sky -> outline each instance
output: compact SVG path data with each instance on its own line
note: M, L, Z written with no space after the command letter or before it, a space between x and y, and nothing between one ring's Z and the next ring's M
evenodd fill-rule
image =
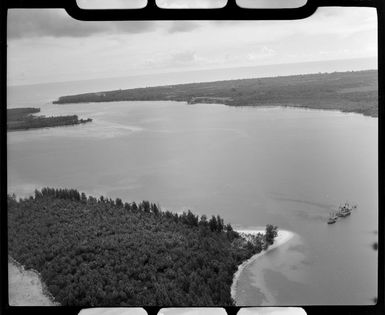
M377 20L375 8L349 8L331 7L318 9L314 15L306 19L289 21L153 21L81 22L70 17L63 9L14 9L8 11L8 70L8 85L20 85L129 76L198 70L229 68L328 60L342 60L358 58L377 57Z

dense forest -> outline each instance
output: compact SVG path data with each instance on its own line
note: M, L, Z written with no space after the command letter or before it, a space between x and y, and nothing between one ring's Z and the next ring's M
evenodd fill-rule
M54 104L93 102L167 100L187 102L191 104L198 103L217 103L235 106L290 106L311 108L315 109L340 110L346 112L354 112L376 117L378 116L378 74L376 70L366 71L325 73L252 79L234 80L198 83L119 90L66 96L61 96Z
M41 116L33 116L32 114L40 113L40 108L15 108L13 109L7 109L7 130L11 131L14 130L24 130L40 128L74 125L90 122L93 120L89 118L87 119L78 119L78 115L58 116L49 117Z
M32 268L39 272L50 293L63 305L111 306L148 305L233 305L230 290L234 274L239 264L273 243L277 233L277 226L267 225L265 233L243 239L229 224L225 224L221 216L197 216L190 211L179 214L168 211L162 211L159 205L147 201L126 203L119 199L113 200L102 196L98 198L89 196L72 189L43 188L35 191L35 195L24 199L18 199L13 195L8 197L8 219L9 255L27 268Z

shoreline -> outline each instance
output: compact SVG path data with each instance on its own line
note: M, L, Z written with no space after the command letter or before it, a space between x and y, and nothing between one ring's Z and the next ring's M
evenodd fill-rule
M8 286L9 292L8 301L10 306L59 306L60 304L54 301L53 297L49 293L38 272L32 269L27 270L19 263L10 256L8 258Z
M334 112L344 114L349 114L360 115L364 117L371 118L377 118L378 120L378 115L368 114L362 112L351 110L353 111L339 109L337 108L321 108L311 107L300 105L297 106L292 104L284 105L285 104L269 105L232 105L222 104L218 103L218 105L222 105L227 106L244 108L245 107L250 107L264 109L277 108L290 109L294 109L294 110L298 109L309 110L309 111ZM207 104L210 105L214 105L212 104Z
M209 102L195 103L191 104L184 100L180 101L170 100L173 102L179 102L183 103L188 106L197 105L216 105L232 107L237 108L248 108L269 109L273 108L280 109L287 109L316 111L327 112L333 112L343 114L350 114L359 115L368 118L374 118L378 119L378 113L375 115L353 110L344 110L336 108L309 107L305 105L285 104L278 104L280 103L274 104L260 105L254 104L256 105L239 105L222 103L218 102L210 103ZM166 100L156 100L158 102L162 102ZM140 100L133 102L141 102ZM78 104L83 104L81 103L75 103Z
M377 97L378 83L376 70L363 70L351 72L347 71L328 73L316 73L259 78L250 78L168 85L152 86L144 88L133 88L96 92L84 93L60 96L53 104L71 104L130 101L164 101L168 100L181 101L191 104L221 104L229 106L242 107L274 106L278 105L327 110L337 110L343 112L360 114L371 117L378 117L378 102ZM302 92L305 85L307 92ZM315 98L319 101L308 101Z
M200 105L219 105L232 107L237 108L260 108L264 109L273 108L278 108L301 109L319 111L335 112L345 114L355 114L370 118L378 118L378 113L372 114L367 113L356 110L333 108L312 107L304 105L286 104L262 104L264 105L252 104L243 105L237 104L227 104L223 102L205 102L189 103L188 100L182 100L159 99L150 101L157 102L166 102L168 101L182 103L189 106ZM147 102L147 100L142 100L138 99L136 100L128 100L106 101L97 101L66 103L56 103L52 100L51 104L58 105L67 105L99 103L125 102ZM19 131L18 129L14 131Z
M267 250L262 250L261 252L254 255L250 258L238 266L238 268L233 277L233 281L231 287L231 296L235 303L236 302L237 284L239 280L241 274L244 269L250 264L256 260L260 257L272 250L286 243L295 236L294 232L286 230L278 230L278 234L273 244L269 246ZM247 234L256 234L260 233L264 234L265 230L243 230L235 230L243 237L247 237Z

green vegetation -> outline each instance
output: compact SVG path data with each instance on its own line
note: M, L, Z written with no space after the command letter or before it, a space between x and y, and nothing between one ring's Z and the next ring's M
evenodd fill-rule
M16 108L12 109L7 109L7 121L21 121L25 119L25 115L26 116L40 112L40 109L38 108Z
M270 244L271 246L274 242L275 237L277 237L278 233L278 228L275 226L269 224L269 225L266 226L265 240L264 245L264 249L267 249Z
M190 211L179 215L168 211L162 211L158 205L145 201L138 203L125 203L120 199L113 200L103 197L97 199L72 189L60 189L44 188L40 191L36 190L34 197L17 200L15 196L8 196L8 219L9 255L27 268L32 268L41 273L42 279L55 299L63 305L99 306L106 305L161 305L233 305L230 293L230 289L235 271L240 263L262 250L266 242L262 233L247 240L234 231L230 224L225 224L221 216L213 216L209 219L203 215L199 217ZM271 238L268 243L272 243L277 227L267 226Z
M94 102L163 100L184 101L191 104L198 103L219 103L234 106L290 106L361 113L365 115L378 117L378 75L376 70L354 72L340 72L325 74L315 74L265 78L222 81L165 86L142 88L91 93L60 97L55 103L59 104L72 103Z
M86 119L81 119L79 120L77 115L61 116L52 117L38 116L31 115L40 112L40 108L16 108L14 109L7 109L7 130L24 130L40 128L74 125L93 121L90 118Z

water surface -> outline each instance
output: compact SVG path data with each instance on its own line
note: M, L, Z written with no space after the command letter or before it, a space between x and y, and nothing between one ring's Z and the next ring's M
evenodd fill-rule
M247 267L241 276L238 303L250 305L265 304L371 304L377 293L377 252L370 246L377 240L378 182L377 137L378 119L357 114L290 108L240 108L210 104L189 105L176 102L118 102L66 105L39 104L44 115L78 114L81 118L93 118L93 123L76 126L13 132L8 133L8 189L19 196L26 195L43 186L76 188L94 195L104 195L129 201L148 200L161 203L162 208L177 211L190 209L199 214L220 214L225 220L236 226L250 228L271 223L296 233L295 237L283 246L270 252ZM347 200L359 206L351 216L332 225L325 224L329 212Z

